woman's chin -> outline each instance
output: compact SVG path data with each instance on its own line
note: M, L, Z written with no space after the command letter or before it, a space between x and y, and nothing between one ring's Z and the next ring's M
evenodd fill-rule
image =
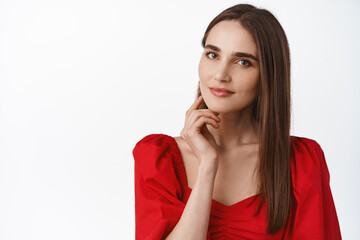
M208 109L214 112L219 113L224 113L231 112L231 109L227 108L223 106L217 106L207 105Z

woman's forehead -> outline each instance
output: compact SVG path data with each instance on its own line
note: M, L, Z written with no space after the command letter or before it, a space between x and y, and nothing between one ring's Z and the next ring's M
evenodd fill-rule
M256 56L257 50L256 44L252 36L249 31L242 26L238 21L232 20L226 20L215 24L209 32L206 40L206 44L210 44L216 46L221 49L221 51L227 54L231 54L234 52L246 52Z

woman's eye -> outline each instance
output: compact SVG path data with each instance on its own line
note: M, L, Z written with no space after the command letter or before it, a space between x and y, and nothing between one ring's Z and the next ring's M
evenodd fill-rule
M243 59L242 59L237 62L241 62L240 65L245 66L251 66L251 62L247 60ZM206 55L211 59L215 59L217 58L217 54L213 52L209 51L211 52L207 52Z
M216 57L216 54L212 52L207 52L206 55L208 56L212 59Z
M242 59L242 60L237 61L241 63L239 64L245 66L249 66L252 64L247 60Z

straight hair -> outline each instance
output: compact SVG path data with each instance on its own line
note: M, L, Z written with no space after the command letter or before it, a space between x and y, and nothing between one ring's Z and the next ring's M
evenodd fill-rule
M292 151L291 147L290 126L291 121L290 76L290 54L289 47L286 35L281 25L272 13L265 9L261 9L249 4L238 4L224 10L211 21L206 30L201 42L203 49L209 32L215 24L225 20L236 20L252 35L257 47L257 53L259 61L260 87L259 94L256 98L253 104L253 120L257 122L259 126L258 136L259 138L259 167L257 170L260 177L260 203L255 215L258 214L264 202L265 198L267 199L267 232L271 234L278 232L287 223L290 213L292 202L291 194L292 190L290 163ZM201 95L200 86L199 81L196 98ZM208 108L204 101L199 108L204 109Z

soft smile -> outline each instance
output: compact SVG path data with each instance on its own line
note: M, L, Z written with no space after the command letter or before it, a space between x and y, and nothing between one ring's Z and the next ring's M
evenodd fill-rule
M227 89L223 88L209 88L213 95L214 95L218 97L224 97L229 96L235 93Z

